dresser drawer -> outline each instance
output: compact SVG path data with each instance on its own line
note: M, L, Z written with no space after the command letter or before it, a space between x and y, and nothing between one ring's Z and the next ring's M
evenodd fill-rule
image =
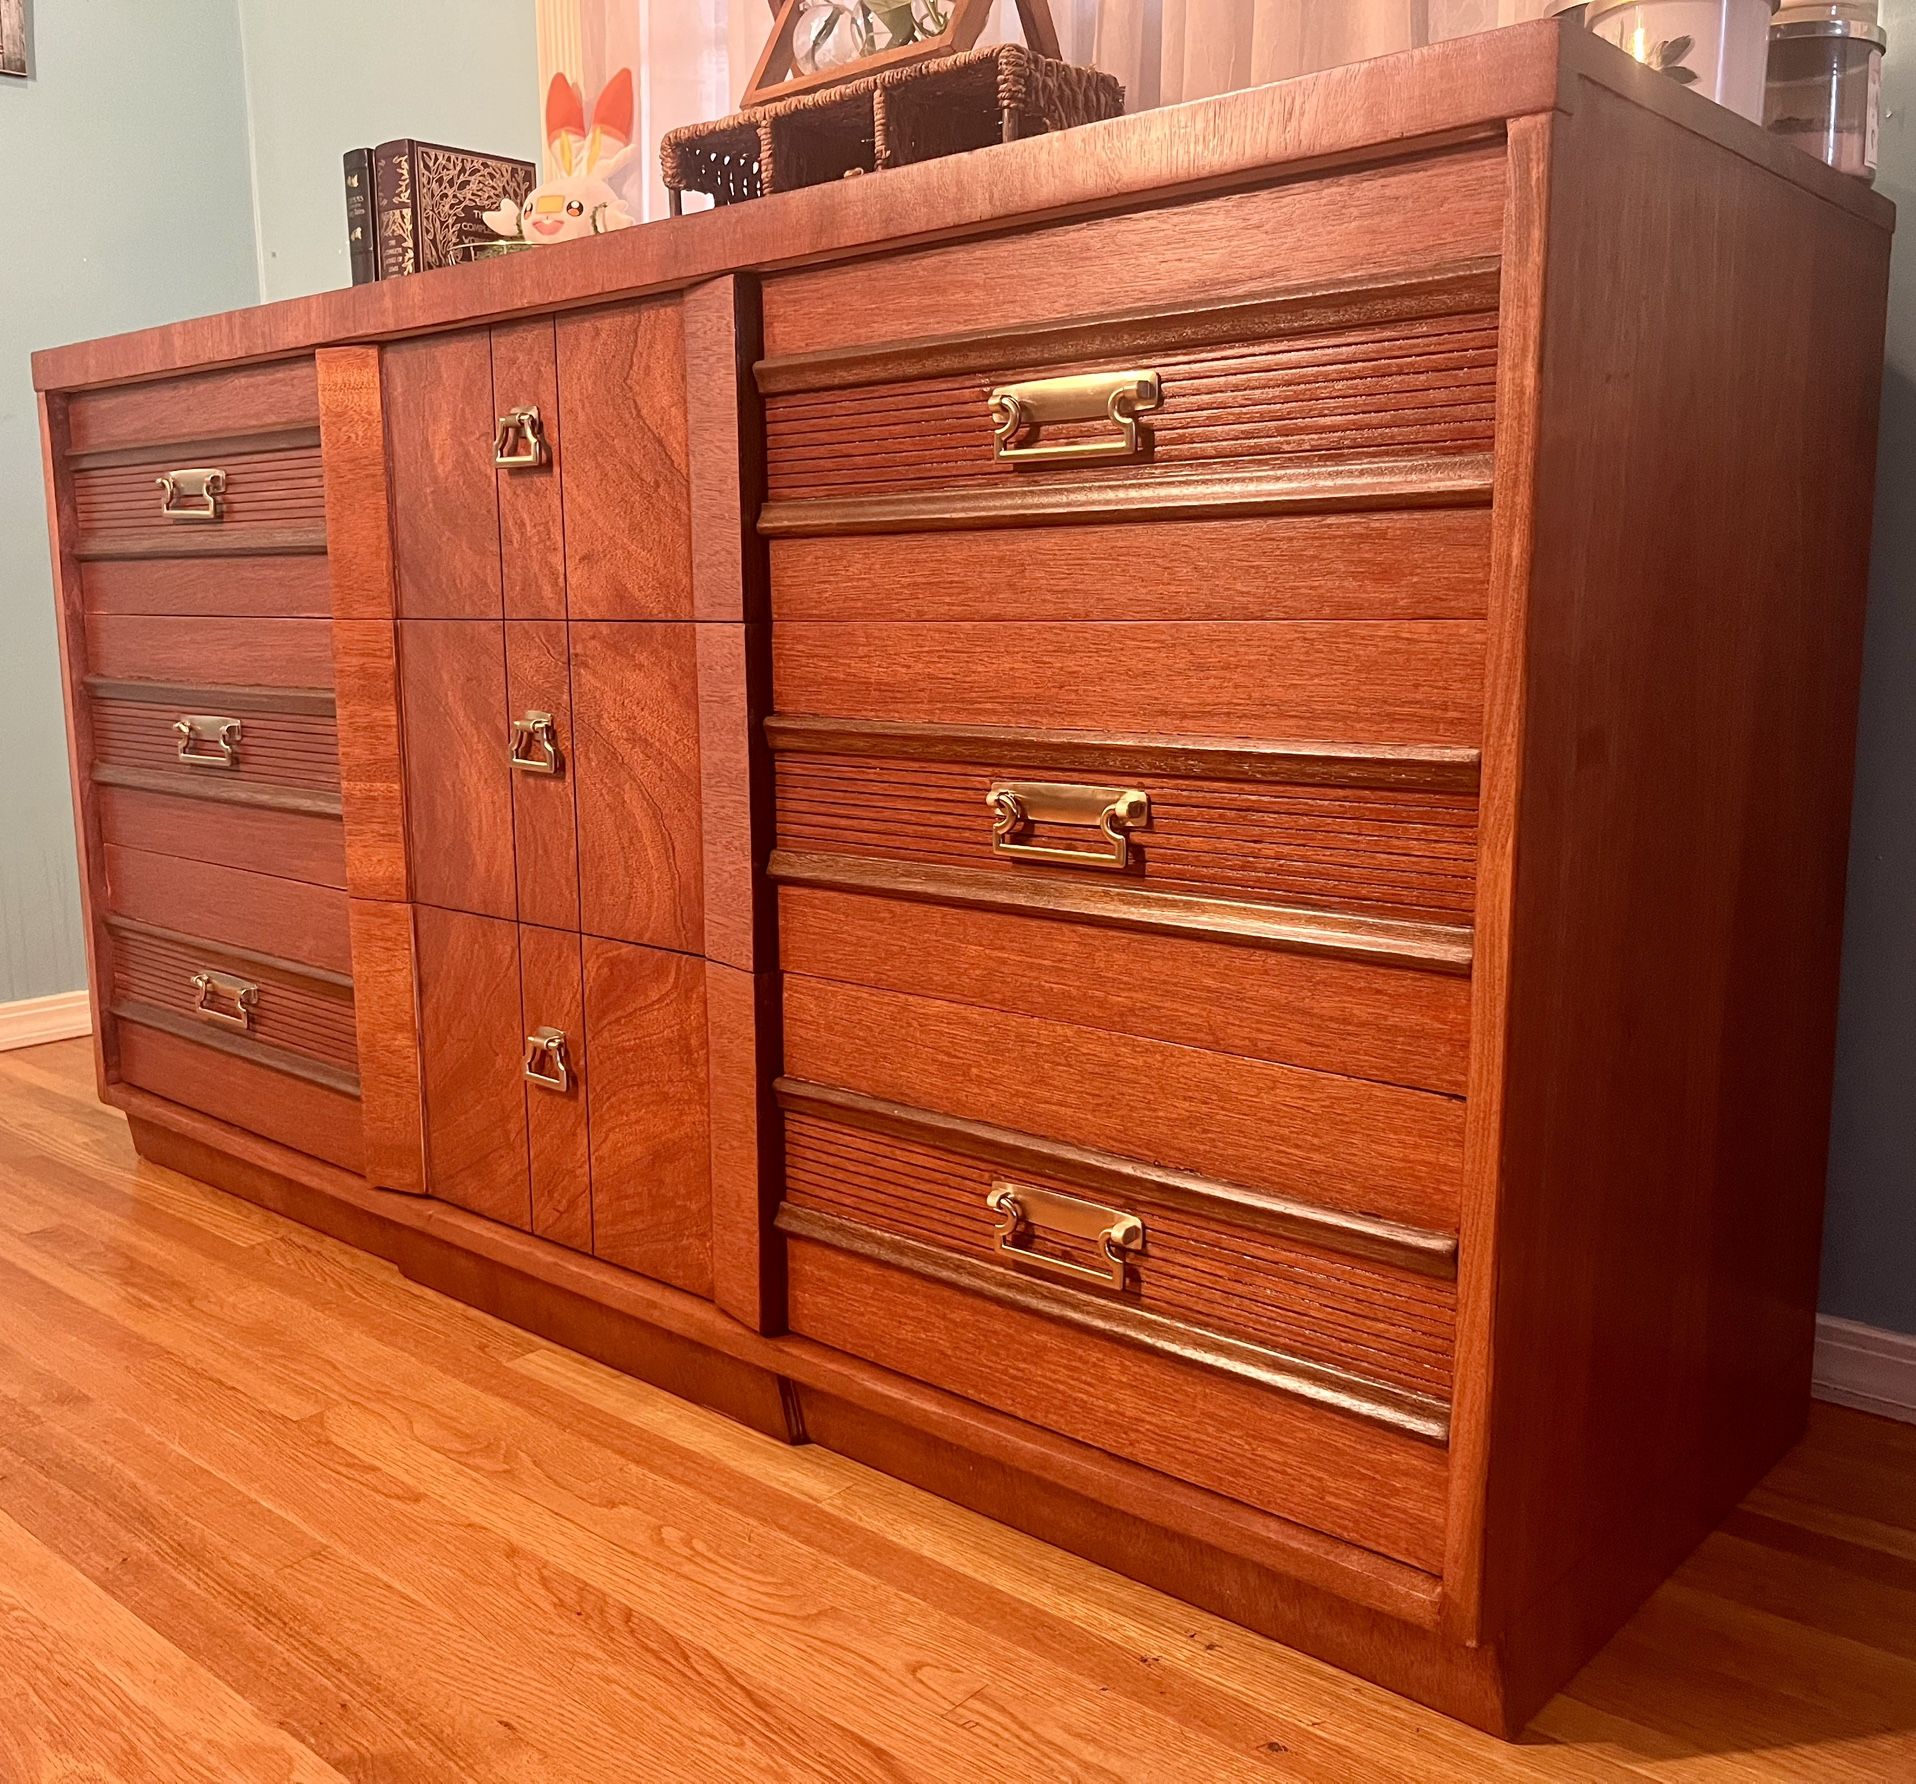
M1298 907L1459 928L1468 924L1474 899L1477 758L1471 749L1293 747L1097 737L1048 731L774 719L766 727L776 758L778 871L815 876L840 868L851 881L1026 909L1078 909L1098 917L1256 932Z
M358 1170L362 1146L355 1009L348 973L193 932L196 913L182 902L168 926L112 911L106 917L111 965L107 1008L117 1032L120 1075L129 1083L343 1166ZM216 915L208 928L231 927ZM182 892L193 889L190 877L179 882Z
M1453 1260L1439 1249L1392 1249L1386 1228L1331 1235L1372 1255L1312 1243L1285 1208L1244 1196L1223 1204L1185 1178L1141 1171L1107 1155L1057 1151L1002 1129L927 1120L915 1111L784 1081L788 1183L777 1224L788 1240L791 1330L1191 1482L1427 1569L1440 1563L1454 1301Z
M783 535L1005 525L1166 512L1207 513L1485 500L1495 419L1498 296L1495 263L1485 261L1392 279L1242 298L1165 311L1115 313L1011 332L939 337L761 363L758 376L766 396L768 533Z
M311 359L81 394L70 401L67 463L78 526L76 552L82 560L134 560L258 554L319 554L325 550L324 492L320 461L316 373Z
M97 778L158 787L170 786L211 797L248 792L265 795L274 789L327 795L336 812L340 781L333 696L320 690L274 690L117 681L94 677L88 683Z
M109 915L106 925L113 938L113 1004L116 1014L137 1018L341 1090L357 1088L357 1046L350 975L121 916ZM182 910L176 920L190 921L194 913Z

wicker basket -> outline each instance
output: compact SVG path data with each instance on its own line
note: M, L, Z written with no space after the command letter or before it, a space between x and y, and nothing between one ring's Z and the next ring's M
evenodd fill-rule
M684 191L703 192L720 205L927 160L1122 114L1125 91L1116 79L1099 71L1035 55L1021 44L974 50L938 61L869 76L820 93L780 101L717 121L676 129L661 142L662 175L676 216Z

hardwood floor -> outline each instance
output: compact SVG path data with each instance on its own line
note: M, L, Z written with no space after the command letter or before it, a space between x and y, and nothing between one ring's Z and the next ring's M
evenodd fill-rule
M815 1448L790 1450L409 1284L389 1268L247 1204L135 1160L121 1118L95 1104L85 1042L0 1054L0 1784L304 1781L956 1780L1916 1779L1916 1429L1820 1407L1810 1437L1515 1746L1505 1746L1148 1590Z

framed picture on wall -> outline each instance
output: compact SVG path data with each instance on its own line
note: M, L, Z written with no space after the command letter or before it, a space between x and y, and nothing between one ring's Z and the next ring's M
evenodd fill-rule
M27 74L26 11L27 0L0 0L0 75L25 78Z

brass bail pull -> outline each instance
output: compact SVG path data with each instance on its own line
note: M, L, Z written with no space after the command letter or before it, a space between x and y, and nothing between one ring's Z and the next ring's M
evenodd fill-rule
M1125 370L1018 383L993 388L988 399L994 426L994 457L1002 461L1035 464L1127 459L1141 456L1149 444L1138 417L1161 408L1163 399L1160 375L1154 370ZM1114 438L1062 442L1047 446L1027 439L1048 425L1108 420L1119 430Z
M1150 822L1149 795L1142 789L1061 783L999 782L990 787L985 803L993 815L992 845L995 853L1018 860L1114 871L1124 871L1131 863L1131 833ZM1097 839L1083 846L1042 844L1025 839L1027 831L1042 823L1095 830Z
M540 409L535 405L520 405L497 419L494 443L494 465L499 469L520 470L544 467L550 463L551 457Z
M242 720L214 715L186 715L177 720L172 728L179 741L176 753L179 761L190 766L231 770L239 767L239 751L243 733Z
M522 773L552 776L560 773L562 764L554 714L529 710L523 717L513 720L508 759L512 768Z
M984 1200L994 1219L994 1247L999 1254L1075 1282L1088 1282L1122 1291L1130 1254L1144 1251L1146 1236L1144 1221L1130 1212L1027 1184L997 1179ZM1091 1244L1100 1262L1095 1266L1030 1248L1018 1242L1034 1229L1043 1229Z
M542 1027L533 1030L526 1038L523 1059L523 1070L526 1080L547 1089L563 1093L570 1089L572 1075L567 1053L568 1038L563 1030Z
M190 982L195 992L194 1012L200 1019L209 1023L242 1031L251 1029L260 994L260 986L234 976L203 968L192 974Z
M220 468L175 469L154 479L162 494L161 512L169 523L216 523L222 520L226 473Z

